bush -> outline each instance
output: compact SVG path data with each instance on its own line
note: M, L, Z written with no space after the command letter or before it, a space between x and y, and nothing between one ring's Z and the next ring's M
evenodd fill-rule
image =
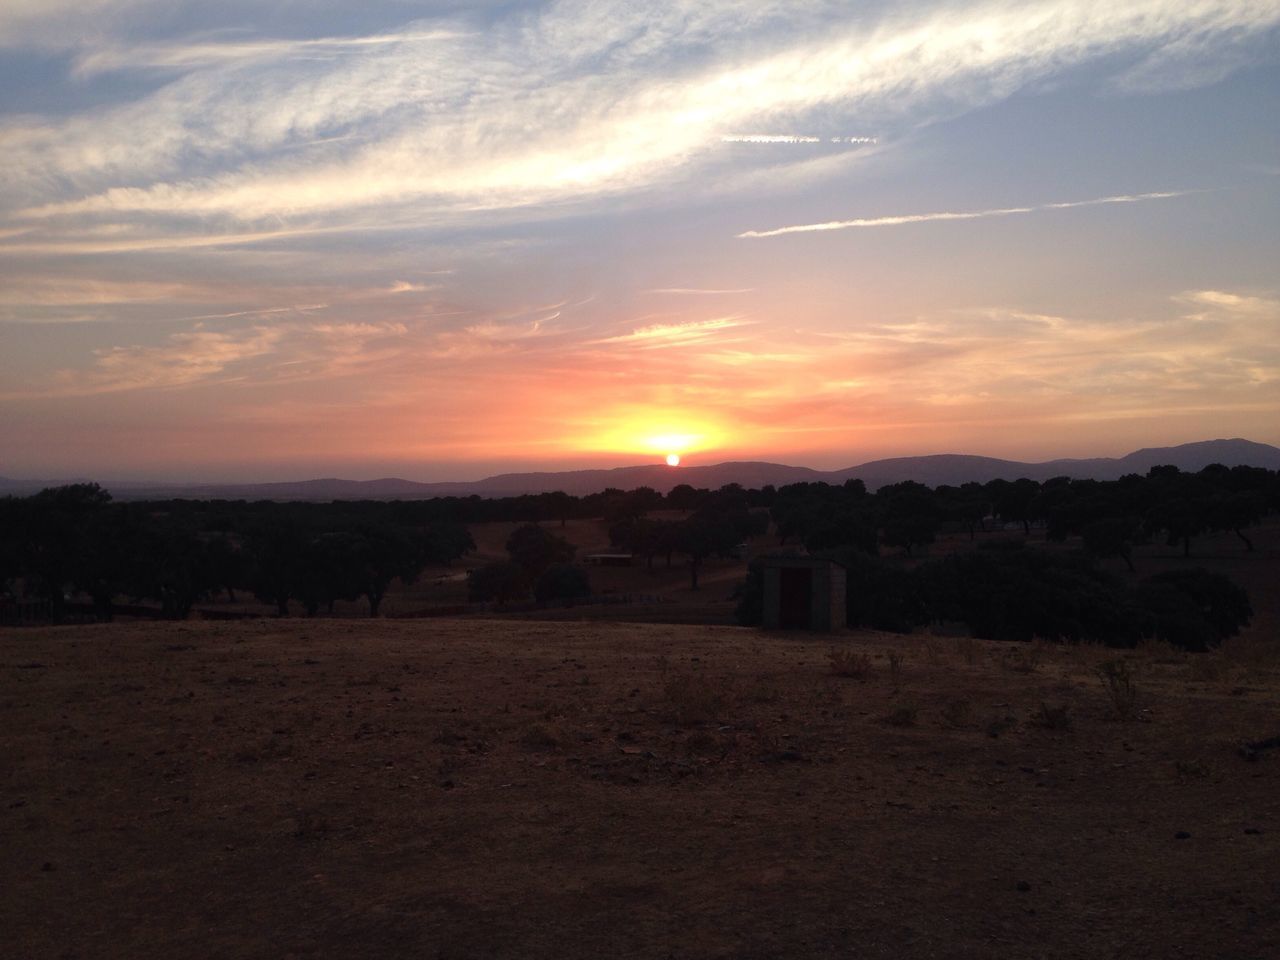
M468 572L468 598L473 601L496 601L502 605L528 599L529 591L529 582L525 569L515 563L502 561L489 564Z
M590 596L591 588L586 572L581 568L571 564L554 564L539 576L534 586L534 598L540 602L566 601Z
M855 549L846 549L822 554L844 565L846 572L846 622L849 627L865 627L899 633L909 633L916 626L927 622L926 608L920 588L921 582L913 572L891 562Z
M1166 571L1144 580L1138 587L1138 600L1141 611L1143 634L1189 651L1201 652L1217 646L1224 640L1235 635L1253 616L1247 592L1226 577L1200 568Z
M998 640L1027 641L1037 638L1071 641L1097 641L1112 646L1133 646L1140 635L1134 605L1125 585L1082 556L1056 554L1030 548L1016 547L954 555L920 570L920 594L927 600L931 619L964 621L975 636Z
M1136 676L1129 663L1123 660L1109 660L1099 664L1098 673L1104 685L1115 717L1121 720L1133 719L1137 714L1137 693Z

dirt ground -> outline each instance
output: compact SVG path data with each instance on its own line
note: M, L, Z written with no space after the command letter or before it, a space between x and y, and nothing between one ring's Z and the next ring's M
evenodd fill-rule
M1280 735L1280 662L1274 638L1241 640L1219 653L1192 658L1153 646L1127 656L1136 683L1135 717L1123 720L1097 669L1114 651L863 633L823 638L714 626L462 620L367 620L134 623L0 632L0 923L4 957L19 958L486 958L1099 957L1268 958L1280 956L1280 749L1245 761L1239 742Z

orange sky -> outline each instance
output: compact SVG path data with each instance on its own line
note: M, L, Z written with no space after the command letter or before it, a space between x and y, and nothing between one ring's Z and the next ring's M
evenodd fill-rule
M0 7L0 58L13 81L0 94L0 477L255 480L324 476L465 479L502 471L655 462L676 451L688 464L746 457L837 468L887 456L958 452L1029 460L1102 455L1226 436L1280 444L1280 126L1259 120L1280 115L1280 7L1215 0L1159 0L809 4L764 0L534 2L320 5L301 21L292 5L164 0L80 4L52 0Z

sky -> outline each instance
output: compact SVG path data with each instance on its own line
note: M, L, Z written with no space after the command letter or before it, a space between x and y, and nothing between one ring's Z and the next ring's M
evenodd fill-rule
M1112 454L1221 436L1280 443L1280 0L1031 0L969 3L724 0L518 2L422 0L5 0L0 6L0 474L6 477L242 481L315 477L471 479L509 470L554 470L653 462L678 452L687 464L753 458L835 469L886 456L969 453L1029 460Z

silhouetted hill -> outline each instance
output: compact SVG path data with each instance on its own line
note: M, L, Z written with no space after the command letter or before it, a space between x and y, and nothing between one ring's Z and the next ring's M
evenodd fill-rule
M1081 479L1113 480L1128 474L1146 474L1152 466L1171 464L1184 471L1194 472L1216 462L1229 466L1246 465L1280 470L1280 448L1236 438L1197 442L1171 447L1141 449L1120 458L1066 459L1029 463L966 455L938 455L877 460L833 473L839 482L851 477L861 478L870 490L909 479L932 487L1002 479L1015 480L1023 477L1042 482L1053 477L1066 476Z
M503 497L559 491L579 496L614 488L627 490L646 485L665 493L678 484L714 489L734 482L751 489L806 481L838 484L857 477L873 490L890 483L910 480L934 486L1026 477L1040 482L1058 476L1112 480L1129 473L1146 474L1153 465L1172 464L1185 471L1197 471L1213 463L1256 466L1280 471L1280 448L1237 438L1212 440L1162 448L1144 448L1119 458L1066 459L1029 463L978 456L951 454L882 459L832 472L753 460L702 466L669 467L659 463L607 469L502 474L475 481L425 483L398 478L357 481L334 478L255 484L103 484L119 499L161 499L165 498L275 500L421 499L446 496ZM0 478L0 494L32 494L52 481L23 481Z

